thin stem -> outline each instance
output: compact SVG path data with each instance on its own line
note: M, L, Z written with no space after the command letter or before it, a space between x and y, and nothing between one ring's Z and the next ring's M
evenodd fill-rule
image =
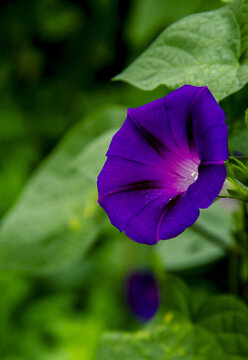
M246 155L236 155L235 157L240 160L248 160L248 156Z
M207 230L196 224L192 228L192 230L194 230L200 234L204 235L205 238L209 241L217 245L217 246L222 248L229 257L229 280L230 292L233 294L237 295L238 293L238 274L239 264L238 262L241 251L239 247L238 247L236 243L234 248L225 243L222 239L217 236L212 234Z
M220 238L217 236L213 234L204 228L197 224L194 224L191 229L198 233L202 235L208 240L224 250L227 253L237 253L239 252L239 248L229 246L229 245Z
M230 292L234 295L238 295L239 289L239 257L237 253L229 253L229 280Z
M245 233L245 236L243 240L243 251L241 260L242 262L242 281L243 289L242 294L244 299L248 302L248 293L247 289L248 277L248 212L247 205L248 204L244 203L243 208L244 217L243 221L243 225Z
M226 195L219 195L218 198L222 198L233 199L237 199L237 198L232 196ZM240 200L239 198L238 200Z
M216 198L231 199L233 199L238 200L244 203L247 203L247 199L243 199L242 197L238 196L232 196L224 195L220 195Z

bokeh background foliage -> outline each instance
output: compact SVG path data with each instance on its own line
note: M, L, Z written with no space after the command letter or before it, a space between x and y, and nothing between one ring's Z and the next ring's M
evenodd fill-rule
M230 139L230 151L248 155L247 87L248 77L248 0L237 0L226 6L218 0L173 0L130 0L73 0L13 1L2 0L0 6L0 141L1 145L0 210L0 285L1 289L0 312L0 358L4 360L18 360L165 359L217 359L244 360L248 358L248 310L240 298L247 299L248 270L246 254L236 255L234 236L247 244L244 230L246 221L241 212L240 204L233 202L225 203L218 201L202 213L196 224L176 239L150 247L134 243L111 226L106 216L97 204L96 177L104 161L104 156L112 135L124 120L127 106L135 107L151 101L186 83L197 85L207 84L226 112ZM148 267L158 278L162 302L157 316L147 326L140 323L129 310L125 301L124 284L127 274ZM113 77L135 85L109 81ZM237 266L238 255L244 260L241 267ZM236 296L222 295L233 292Z

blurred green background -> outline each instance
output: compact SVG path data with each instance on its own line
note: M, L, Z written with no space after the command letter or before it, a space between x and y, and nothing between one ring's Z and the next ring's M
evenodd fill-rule
M62 138L74 125L81 124L83 137L91 118L98 117L90 132L92 140L101 133L99 127L105 130L106 117L113 117L112 126L118 127L124 119L126 106L135 107L163 96L167 90L161 87L152 92L143 92L123 83L111 82L111 78L121 71L143 51L166 26L184 16L193 13L218 8L224 4L217 0L132 0L44 0L36 1L30 0L14 1L1 0L0 7L0 164L1 169L0 184L0 215L5 223L6 214L14 207L25 185ZM235 289L228 279L228 259L213 246L197 245L198 238L188 232L185 249L173 242L158 251L134 244L109 226L107 219L100 210L97 216L105 219L104 225L94 234L96 241L76 255L69 248L64 250L65 256L70 250L72 259L65 265L44 273L25 269L25 262L31 252L29 245L25 247L20 246L16 251L25 253L20 261L21 266L15 270L15 266L10 270L3 266L0 275L0 360L87 360L95 359L100 335L106 330L127 330L137 328L138 324L129 312L123 296L123 281L128 272L136 267L150 266L159 277L165 268L174 271L188 282L194 293L195 307L209 294L225 292ZM222 102L226 111L235 116L235 109L241 104L245 110L242 94L233 98L233 106L226 100ZM221 211L213 207L213 213L202 219L207 224L217 218L215 227L218 228ZM33 268L37 269L46 261L52 269L55 259L48 251ZM78 242L83 241L84 236L95 229L95 222L89 221L83 235L79 235ZM71 239L68 233L64 240L57 236L55 252ZM70 218L69 226L75 231L79 225L78 215L75 209L76 216ZM221 221L229 223L228 234L218 236L231 237L230 221L225 220L234 210L230 209ZM24 230L20 221L20 227L14 230L21 234ZM70 186L66 190L70 199ZM109 104L114 104L114 108L108 109ZM30 214L37 208L30 207ZM53 197L51 205L57 201ZM36 236L35 231L28 236ZM61 167L67 164L61 161ZM188 250L189 259L185 259Z

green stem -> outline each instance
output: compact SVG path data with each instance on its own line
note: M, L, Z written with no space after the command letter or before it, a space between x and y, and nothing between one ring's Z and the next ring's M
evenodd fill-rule
M197 224L194 224L191 229L196 232L200 234L205 238L216 245L221 248L227 253L235 253L235 254L239 253L240 249L237 247L232 247L230 246L220 238L217 236L213 234L204 228Z
M232 293L234 295L238 295L239 289L239 258L238 254L234 253L229 253L229 281L230 293Z
M240 196L235 196L229 195L231 196L227 195L220 195L216 198L233 199L234 199L244 202L242 203L247 203L247 199L245 199Z
M242 262L241 267L242 265L242 283L243 287L242 292L243 297L248 303L248 294L247 290L248 276L248 212L247 205L245 202L243 205L243 215L244 213L243 225L245 233L245 236L243 240L243 251L241 260Z
M227 195L223 196L224 195L219 195L218 198L222 198L226 199L224 198L231 199L236 199L241 200L237 198L232 196Z
M234 157L238 158L236 159L243 160L248 160L248 156L246 155L238 155Z

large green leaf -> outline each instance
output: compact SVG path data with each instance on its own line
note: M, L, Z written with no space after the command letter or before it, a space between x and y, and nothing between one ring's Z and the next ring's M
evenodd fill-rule
M133 85L145 90L150 90L162 84L174 89L179 87L185 84L189 84L198 86L207 85L218 101L242 88L248 81L248 0L237 0L232 3L220 9L204 13L197 14L186 17L168 27L152 44L144 53L125 70L114 78L117 80L122 80L130 83Z
M92 243L102 226L104 217L97 203L96 178L105 159L105 155L110 139L109 130L104 136L104 131L120 125L124 118L125 114L123 107L116 106L100 110L82 121L69 133L58 147L37 171L28 183L16 205L3 220L0 230L0 268L45 271L55 271L67 266L79 259ZM80 171L72 165L79 155L84 161L80 163Z
M157 246L156 250L164 265L169 270L184 270L207 264L220 258L225 252L223 248L218 245L219 240L227 247L232 246L232 238L231 234L232 226L232 217L231 208L237 206L236 200L225 200L228 204L223 205L220 201L214 203L207 210L201 210L200 216L195 225L189 228L176 238L168 241L160 241Z
M220 296L212 299L203 304L194 322L188 318L185 318L174 312L168 311L160 318L156 320L142 330L135 333L106 333L102 336L98 356L98 360L116 359L121 360L196 360L244 360L248 358L248 311L245 305L235 298L227 296Z

